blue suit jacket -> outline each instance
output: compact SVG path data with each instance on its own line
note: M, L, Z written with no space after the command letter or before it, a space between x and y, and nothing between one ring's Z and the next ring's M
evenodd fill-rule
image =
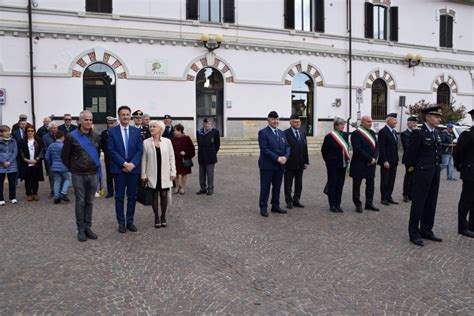
M271 128L268 126L259 131L258 136L259 145L260 149L259 166L260 169L269 170L276 170L284 168L284 165L281 165L277 160L279 156L284 156L289 160L290 152L290 147L287 140L284 132L280 130L277 130L279 136L276 136Z
M108 146L110 158L111 174L121 174L124 162L132 162L136 167L130 174L140 174L140 168L143 149L143 143L140 131L138 128L129 125L129 134L128 157L125 157L125 149L120 128L121 128L121 124L108 130Z

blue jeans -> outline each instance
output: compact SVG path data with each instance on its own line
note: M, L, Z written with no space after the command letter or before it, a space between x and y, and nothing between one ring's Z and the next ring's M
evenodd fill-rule
M442 170L445 168L447 168L447 179L449 180L453 179L454 166L453 165L453 156L451 155L442 155L442 159L441 170Z
M60 194L65 195L67 195L68 190L71 180L71 174L68 172L56 172L52 171L51 173L53 178L53 185L54 199L58 199L60 198Z

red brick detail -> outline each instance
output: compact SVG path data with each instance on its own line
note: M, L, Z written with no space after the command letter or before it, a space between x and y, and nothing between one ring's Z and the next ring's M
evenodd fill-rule
M297 71L300 72L302 71L302 67L301 64L297 64L296 67Z
M187 79L185 80L190 81L194 81L194 79L195 77L191 75L188 74L187 77Z
M81 73L82 74L80 71L74 70L72 72L72 77L81 77Z
M375 78L380 78L380 71L376 70L378 71L375 71Z
M110 54L106 53L104 53L103 60L104 63L108 64L109 60L111 56Z
M88 53L88 56L91 61L92 62L96 62L96 56L95 52L92 52Z
M369 80L373 82L374 80L375 82L375 79L373 75L372 74L369 76Z
M228 77L226 78L226 82L230 83L234 82L233 76Z
M127 76L126 72L122 72L117 75L118 79L126 79L127 77Z
M226 65L222 68L222 72L225 73L228 71L229 71L229 67Z
M317 84L317 86L323 86L323 82L322 81L318 81Z
M121 66L122 65L120 61L118 60L117 60L113 63L112 68L115 69Z
M319 70L318 72L317 70L313 76L315 78L320 77L320 75Z
M291 77L295 77L295 74L293 70L291 68L288 73Z
M435 87L433 87L432 91L435 92L437 92L437 88Z
M444 75L441 75L440 78L440 80L442 83L445 82Z
M87 66L86 62L82 59L84 58L80 58L77 62L77 64L84 68Z
M200 61L203 67L207 67L208 65L207 59L206 58L202 58L201 60L200 58Z
M307 65L307 70L305 70L309 73L311 73L313 68L311 65Z
M194 62L193 65L191 67L192 70L197 73L200 69Z
M372 84L370 83L366 83L366 88L371 88L372 86Z
M453 87L452 90L453 93L457 93L458 91L457 87Z
M395 90L395 84L393 83L394 84L390 84L389 87L390 90Z
M291 81L289 80L285 80L285 85L291 85Z
M220 60L216 58L214 61L214 62L213 66L215 67L219 67L218 66L220 62Z

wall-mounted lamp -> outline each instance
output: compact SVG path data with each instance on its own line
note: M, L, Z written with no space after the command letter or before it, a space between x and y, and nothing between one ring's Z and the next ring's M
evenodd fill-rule
M412 53L408 53L405 57L405 58L408 62L408 67L411 68L419 65L423 58L422 56L418 54L415 57Z
M219 48L224 39L223 35L211 35L207 34L203 33L205 34L201 34L201 38L200 38L203 43L205 48L207 48L209 52L211 52Z
M342 104L342 102L340 98L336 98L335 100L336 101L332 103L332 106L336 107L340 107Z

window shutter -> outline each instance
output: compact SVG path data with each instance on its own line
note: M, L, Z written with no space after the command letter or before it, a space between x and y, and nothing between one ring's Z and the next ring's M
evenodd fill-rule
M198 20L198 0L187 0L186 3L186 19L191 20Z
M398 7L391 7L390 10L390 40L396 42L398 41Z
M325 19L324 4L324 0L315 0L315 31L317 32L324 33L325 31Z
M225 23L235 23L235 0L224 0L223 3L224 8L223 9L224 15L224 19L223 19Z
M100 12L105 13L112 13L112 0L100 0L101 4Z
M365 37L368 38L373 38L373 4L368 2L366 2L365 5Z
M97 2L99 1L95 0L86 0L86 12L96 12L98 11Z
M453 17L451 16L447 16L447 20L446 35L446 47L452 48L453 46Z
M295 27L295 5L294 0L285 0L284 8L285 12L284 11L285 27L287 29L294 29Z
M446 38L447 32L446 33L447 25L447 16L445 15L441 15L440 18L440 34L439 32L440 40L440 47L447 47L447 36Z

